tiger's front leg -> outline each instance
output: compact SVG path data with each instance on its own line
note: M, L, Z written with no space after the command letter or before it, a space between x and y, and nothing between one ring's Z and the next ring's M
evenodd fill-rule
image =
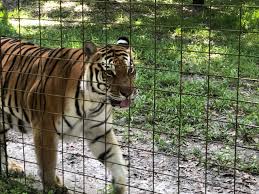
M56 174L57 153L58 141L58 137L57 133L49 128L40 128L43 127L38 125L37 127L33 125L33 133L35 148L37 162L39 166L39 174L42 180L42 183L44 187L44 190L47 191L53 189L58 193L64 193L62 192L67 190L66 189L63 185L63 184L61 180Z
M6 174L6 171L11 174L15 176L20 176L24 175L24 170L22 166L18 163L12 160L8 159L6 151L6 140L7 132L9 129L10 128L5 129L1 123L0 126L0 159L1 157L0 162L1 162L0 167L1 173Z
M6 151L6 140L5 136L6 130L5 132L2 126L3 125L0 125L0 159L1 165L0 163L1 169L0 168L1 172L1 173L5 171L6 171L7 167L6 164L7 160Z
M112 172L113 180L114 193L117 194L124 194L125 192L126 178L126 164L124 158L123 160L122 152L118 144L116 137L112 128L109 128L105 129L105 125L102 126L94 129L90 129L92 132L93 130L96 132L95 135L91 135L86 138L89 139L89 146L91 151L95 156L98 160L108 167L108 169ZM109 126L108 124L106 127ZM91 131L90 134L92 134Z

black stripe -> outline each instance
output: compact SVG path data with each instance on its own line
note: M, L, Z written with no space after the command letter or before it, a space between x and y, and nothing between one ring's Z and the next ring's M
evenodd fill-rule
M120 56L127 57L128 57L128 54L127 54L123 52L117 54Z
M105 87L107 87L105 83L101 83L99 79L98 81L98 74L102 72L96 69L95 70L96 75L97 87L100 91L101 90L100 86L103 85ZM104 92L100 94L106 93ZM99 91L99 93L100 93L100 92Z
M105 83L100 83L100 81L98 79L98 74L100 73L104 73L101 71L105 71L107 69L104 67L99 63L96 65L102 70L98 70L97 67L94 71L96 75L97 88L100 90L100 85L104 85L104 87L107 87ZM105 92L102 92L102 93L95 91L100 94L105 94ZM113 71L112 74L114 75Z
M26 69L22 72L26 73L29 67L28 76L30 76L29 74L31 73L32 67L32 66L36 60L38 60L43 53L47 52L47 49L37 48L39 49L37 49L32 53L27 56L28 59L31 59L27 62L26 60L24 63L24 64L27 63Z
M10 41L10 44L16 43L21 41L18 39L13 39Z
M3 46L11 40L12 39L7 38L6 40L2 41L1 42L0 44L2 48L2 46ZM4 39L0 39L2 40Z
M69 51L69 49L62 54L63 55L58 56L56 56L60 53L56 53L56 55L52 57L54 58L55 57L60 58L61 59L52 59L57 61L52 65L52 67L49 72L45 72L47 73L43 72L44 73L45 73L47 77L46 78L43 89L42 90L42 91L45 90L47 82L53 72L56 67L59 61L60 62L62 60L62 56L63 58ZM64 48L63 48L59 50L59 52L63 52L61 51L64 50Z
M6 114L7 116L7 121L11 129L12 127L13 129L12 119L10 114Z
M107 51L108 53L107 48L102 48L104 49L100 49L99 51L101 54L103 58L107 53Z
M93 70L91 65L90 68L90 85L93 91L94 91L93 84Z
M110 62L114 59L110 58L108 61L108 63L112 63Z
M106 70L106 67L104 67L105 65L105 63L97 63L97 66L102 70Z
M99 61L101 58L102 57L98 56L97 57L95 60L95 61Z
M17 55L15 55L13 60L12 61L11 65L9 67L7 72L6 73L6 78L4 80L3 87L4 91L3 92L3 96L1 97L5 98L5 94L7 93L8 85L9 80L11 72L10 72L14 65L15 65L15 60L16 62Z
M106 156L105 160L107 160L113 156L114 156L114 153L109 154L111 155Z
M13 92L14 92L15 106L16 112L19 113L18 102L16 89L14 89Z
M73 127L66 118L67 117L63 116L63 119L69 128L72 129Z
M22 64L21 62L20 65L22 68L21 67L21 72L23 72L24 66L22 65L26 63L26 59L38 50L36 46L32 47L30 46L29 48L23 47L27 49L20 55L21 57L20 61L24 60L22 59L25 58L25 60ZM36 50L28 55L26 54L30 51L34 49L36 49Z
M21 49L20 53L19 57L20 56L19 62L20 60L19 66L22 67L20 72L19 70L19 72L19 73L16 79L16 81L14 89L15 103L16 110L19 114L18 104L17 93L17 88L19 79L21 76L22 72L23 64L21 64L21 63L27 52L36 47L29 48L29 49L25 47ZM26 49L24 53L23 54L22 56L21 51L24 49ZM17 68L19 69L19 67Z
M8 129L5 129L1 131L0 130L0 135L2 135L9 131L10 129L11 128L6 128Z
M99 103L99 104L96 108L95 106L95 110L89 114L92 116L93 115L97 116L94 114L99 113L99 111L103 108L105 103ZM100 113L101 113L101 112L100 111Z
M43 67L42 72L40 72L41 74L48 75L45 71L46 67L52 62L50 61L56 60L55 57L58 53L64 49L65 48L60 48L62 49L54 49L49 52L48 57L44 64L43 63ZM39 93L39 95L44 97L44 92L46 83L49 78L49 76L46 78L42 76L41 77L40 82L37 86L35 91ZM40 108L41 110L45 110L46 103L46 99L45 98L41 98L40 103ZM45 79L45 82L43 82L43 79ZM55 64L53 66L55 69Z
M33 97L32 98L32 102L31 107L35 107L34 109L36 110L36 99L37 101L36 91L32 91L32 93L30 90L30 94L31 92Z
M82 114L80 110L79 104L79 100L78 97L79 99L80 87L80 82L81 78L80 78L77 85L77 88L75 96L75 102L76 112L78 116L82 117Z
M54 119L52 119L54 130L55 128L56 133L60 136L61 135L58 131L56 127Z
M49 74L50 76L54 70L56 66L59 61L62 61L62 58L67 55L67 54L69 51L69 49L66 50L62 55L58 56L57 55L65 49L63 48L62 48L58 50L58 53L56 53L52 60L56 60L56 62L52 65L52 69L46 74L48 75L47 79L49 78Z
M45 52L47 51L45 50L41 50L43 49L39 48L37 49L32 53L27 56L27 59L29 59L29 61L25 61L24 64L27 64L25 68L25 70L23 70L23 75L24 73L23 81L19 84L23 86L21 86L21 90L25 91L27 86L28 80L29 79L30 79L32 75L30 74L33 69L33 67L32 67L34 63L34 61L38 60L39 56ZM28 117L25 113L26 117L26 121L27 120L29 121ZM33 100L33 104L36 99L35 97Z
M27 65L24 71L22 72L26 72L29 66L33 60L37 60L38 55L39 53L39 57L44 52L46 52L40 48L37 48L35 51L26 56L27 59L29 59L28 63L26 60L24 63L25 65L27 62Z
M37 60L38 59L37 56L38 54L41 55L38 53L42 52L41 48L37 48L35 51L26 56L26 59L23 64L25 65L26 64L28 65L24 66L23 67L21 71L24 73L26 73L26 71L27 71L29 67L31 67L30 65L33 60ZM29 60L29 61L26 60L30 59Z
M70 64L68 63L72 60L70 59L74 59L73 58L76 53L80 51L81 50L76 50L76 52L75 50L71 56L68 57L70 58L67 58L67 61L64 66L66 66L68 64ZM82 52L74 61L75 62L77 62L79 59L83 54ZM69 53L71 50L70 48ZM73 62L73 64L74 64L74 63Z
M90 142L93 144L96 143L96 142L110 133L112 129L108 129L110 130L105 130L107 131L103 134L98 136Z
M92 126L88 129L92 129L100 126L106 123L109 118L110 118L111 114L112 113L110 113L107 118L103 121L98 123L98 124Z
M113 57L113 55L109 55L107 54L104 59L107 61L111 58Z
M42 70L39 75L40 75L40 79L34 91L34 94L38 96L37 98L36 96L33 104L33 107L37 107L39 101L39 109L41 110L45 110L46 99L44 97L43 91L44 87L42 87L44 76L41 75L44 74L45 69L47 62L49 59L48 57L44 64L41 64L41 68L43 65L43 69L40 70ZM53 54L53 50L52 49L51 54ZM50 57L50 56L51 55L47 56ZM31 67L30 71L32 69ZM36 99L40 98L39 99L39 100ZM42 97L44 98L41 98Z
M68 72L70 72L74 64L77 64L75 63L79 61L78 60L82 57L83 53L82 53L75 59L74 60L73 64L72 62L71 64L71 59L73 59L74 54L75 54L79 51L81 50L78 50L76 51L71 55L69 60L65 63L63 70L64 70L64 75L67 75Z
M47 59L46 58L44 65L43 63L43 68L41 73L44 73L45 72L45 68L46 68L50 60L53 60L53 57L56 56L56 55L59 51L61 49L53 49L49 51Z
M106 160L112 156L108 156L108 155L111 151L112 150L112 146L106 150L98 156L98 160L102 162ZM113 155L112 153L111 155Z
M8 63L10 56L11 58L12 54L9 54L6 53L16 45L11 45L6 49L8 50L3 50L3 53L0 59L1 61L6 55L7 57L6 63L7 61ZM5 64L2 64L3 67ZM12 51L10 52L12 53Z
M93 70L92 68L90 71L90 84L93 92L95 92L99 94L103 94L102 95L106 93L104 92L100 92L96 90L93 86L94 81L93 80L93 72L95 72L96 76L96 81L95 82L97 83L97 87L99 90L99 86L103 84L101 83L99 83L97 73L98 75L98 70L96 69Z
M12 63L9 67L7 73L6 71L6 76L4 81L3 88L7 88L9 80L11 76L13 70L16 64L15 62L19 55L17 55L15 54L13 59L12 62ZM17 45L12 51L13 52L17 49L21 48L21 44ZM9 58L11 55L9 55L7 61L8 63ZM4 94L3 97L5 94L4 92Z
M19 66L21 67L18 75L16 79L15 88L14 86L15 91L14 89L15 103L16 110L19 114L18 103L17 88L19 81L19 80L23 73L23 68L24 68L23 64L25 63L21 63L24 57L27 57L26 54L33 49L37 48L38 47L33 47L29 46L29 48L23 47L26 48L25 53L24 51L22 55L20 55L20 60L19 58L20 63ZM25 88L20 88L23 89Z
M108 48L111 48L111 46L107 48L110 49L106 52L107 54L114 53L114 50Z
M29 123L29 119L27 114L23 108L22 107L22 111L26 122Z
M12 114L14 117L15 115L11 107L11 100L12 96L10 94L8 101L8 107L11 115Z
M45 90L47 82L51 75L55 69L58 63L59 62L63 59L61 58L64 57L69 51L70 50L65 51L62 55L58 56L58 54L64 50L64 48L62 48L57 51L59 52L54 54L56 55L52 56L52 61L55 63L51 65L51 69L47 72L42 71L44 72L42 73L46 75L46 76L45 80L44 85L42 88L42 93ZM48 65L46 62L45 66Z
M43 49L39 48L31 54L26 57L29 59L30 59L29 62L26 61L25 63L27 63L26 69L22 72L28 76L23 80L24 85L22 89L24 90L26 86L27 81L31 75L30 74L33 68L32 67L32 66L36 60L38 60L39 57L45 52L46 52L46 49ZM29 57L29 56L33 56L30 58Z
M18 128L22 133L26 133L26 131L24 127L24 122L20 119L18 119Z
M27 47L22 48L23 45L24 47L25 43L20 43L19 45L18 43L12 51L12 53L19 49L23 49ZM20 55L18 53L14 55Z
M22 71L20 72L19 73L16 79L16 83L14 89L15 103L15 105L17 113L19 113L18 105L17 92L17 88L19 79L21 75ZM21 62L24 57L25 56L20 55L20 60L19 58L20 64L18 65L22 66ZM23 54L25 55L30 49L27 49Z

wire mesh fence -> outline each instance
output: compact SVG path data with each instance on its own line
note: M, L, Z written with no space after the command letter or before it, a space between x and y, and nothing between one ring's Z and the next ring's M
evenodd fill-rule
M111 1L69 1L21 0L13 1L3 0L0 7L1 63L1 170L1 193L39 193L47 190L46 186L53 175L43 166L53 164L61 181L71 193L163 193L259 193L259 71L259 2L255 0L242 1L236 0L221 1L217 0L196 1L184 0L155 0L135 1L131 0ZM118 140L110 140L111 125ZM22 168L15 163L7 163L7 159L21 164ZM41 173L38 166L42 160L42 167ZM114 97L118 92L123 98ZM125 171L125 183L123 179L123 167ZM60 141L57 148L53 142ZM117 70L124 65L126 70ZM125 160L124 164L120 158L120 154ZM134 99L129 106L129 98ZM16 127L20 130L8 130ZM22 171L24 175L16 177ZM6 184L6 180L15 182ZM65 192L65 188L56 192ZM58 154L57 160L52 156ZM124 110L118 106L125 106ZM111 109L113 117L111 121Z

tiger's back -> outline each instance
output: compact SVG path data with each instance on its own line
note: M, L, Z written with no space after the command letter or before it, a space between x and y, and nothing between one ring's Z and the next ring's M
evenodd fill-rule
M62 107L65 95L67 81L73 82L80 79L79 75L71 74L72 67L82 68L83 54L82 49L61 48L55 49L43 48L33 44L10 38L1 38L1 56L2 76L1 89L3 108L6 113L10 114L8 122L11 122L10 115L12 119L16 118L25 121L30 124L31 114L41 114L43 110L51 113L62 114ZM19 120L20 124L17 126L24 129L24 128Z

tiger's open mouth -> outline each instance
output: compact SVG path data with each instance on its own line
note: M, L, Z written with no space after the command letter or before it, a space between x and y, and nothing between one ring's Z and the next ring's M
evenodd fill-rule
M113 107L117 107L116 106L121 108L125 108L129 107L131 103L132 103L130 99L126 99L121 101L117 101L117 100L110 99L111 104Z

